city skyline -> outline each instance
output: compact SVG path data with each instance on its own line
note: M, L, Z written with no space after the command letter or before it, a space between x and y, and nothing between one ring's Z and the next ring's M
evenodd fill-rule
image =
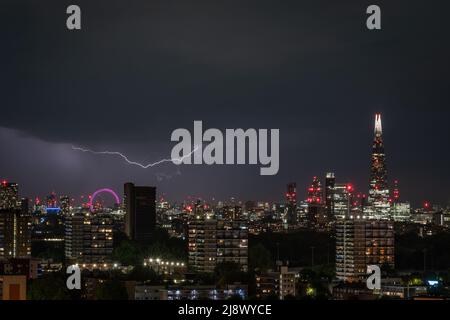
M382 114L376 113L374 123L374 137L372 151L372 166L370 170L368 188L358 188L351 178L347 181L339 179L338 173L338 182L343 183L351 183L353 188L358 192L370 198L371 192L380 193L382 207L384 200L385 204L398 196L399 192L398 187L399 181L395 178L391 181L387 172L385 161L390 162L385 157L384 144L382 136ZM251 199L241 195L235 196L231 195L227 197L220 198L214 196L209 198L199 195L194 196L186 195L180 199L173 199L170 194L162 192L157 197L168 199L174 202L190 202L200 199L213 203L219 201L228 201L232 199L239 202L244 202L248 200L263 201L267 201L273 203L282 202L284 197L282 192L279 193L278 198L271 196L270 200L262 198ZM123 194L120 192L117 193L108 188L103 188L80 195L76 195L63 193L58 194L55 190L43 194L41 190L39 195L32 196L21 194L21 197L25 197L35 202L39 199L43 199L50 194L54 194L61 197L65 196L69 196L73 205L81 205L87 203L93 204L87 200L94 195L94 196L101 191L107 190L115 197L114 199L116 204L118 200L118 194ZM445 202L442 203L430 201L431 196L423 199L408 199L404 197L404 193L402 190L402 201L407 201L419 207L427 203L445 206L449 204ZM299 200L308 202L310 198L308 195L310 191L305 184L303 193L300 188ZM373 169L378 166L378 162L382 163L381 169ZM10 182L17 183L3 178L2 183ZM321 180L326 177L324 172L319 179ZM316 174L313 178L316 179Z
M75 33L65 29L65 7L56 0L47 10L30 2L30 10L15 2L6 2L11 13L0 22L3 39L14 39L11 46L0 53L0 61L8 61L0 76L3 89L0 123L0 143L4 156L0 158L0 176L20 184L23 194L32 195L55 190L63 194L86 194L103 187L119 190L125 181L132 181L140 185L157 185L160 191L177 200L187 196L280 200L288 180L297 182L299 196L313 176L335 171L338 180L352 181L359 191L367 188L372 136L373 114L382 113L390 182L397 179L404 198L419 203L426 199L434 203L448 204L450 175L447 160L450 156L448 141L449 96L445 86L449 68L449 46L445 39L445 3L440 11L412 1L383 2L383 30L368 33L365 27L365 6L355 0L343 4L321 1L313 3L292 2L289 6L264 1L240 3L239 9L227 2L187 5L180 2L172 6L160 1L138 1L125 12L116 2L80 0L79 4L86 13L85 27ZM259 177L257 168L249 166L175 166L169 163L145 170L127 165L118 159L74 152L72 145L97 150L119 151L145 163L167 158L174 144L169 141L173 129L190 127L194 120L202 120L208 128L280 128L280 170L275 177Z

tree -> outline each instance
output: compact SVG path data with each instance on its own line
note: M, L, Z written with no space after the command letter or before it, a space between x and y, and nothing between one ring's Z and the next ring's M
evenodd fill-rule
M71 299L71 295L66 285L66 280L63 274L57 273L45 275L37 279L30 280L29 287L27 294L29 300L67 300Z
M253 271L253 270L257 269L263 272L266 271L272 267L272 261L270 252L260 243L258 243L258 244L254 246L249 248L249 269Z
M146 281L157 282L161 279L160 278L156 273L155 271L148 267L144 267L141 265L136 265L131 272L128 277L129 280L142 281Z
M123 265L127 266L131 265L135 266L143 264L143 256L138 246L134 242L127 240L121 242L119 246L113 250L113 259L120 262Z
M99 285L96 290L96 299L99 300L128 300L128 295L125 286L118 280L113 279L115 280L107 280Z
M239 264L232 262L225 262L223 263L217 264L214 272L214 276L218 285L223 286L233 283L238 282L246 282L246 273L242 272Z
M125 241L129 241L129 239L127 235L124 232L120 231L114 231L113 234L113 248L115 248L119 247L121 243Z

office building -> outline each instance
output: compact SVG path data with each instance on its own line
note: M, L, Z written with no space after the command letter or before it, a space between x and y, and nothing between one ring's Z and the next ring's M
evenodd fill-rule
M312 228L322 224L322 225L326 223L325 214L326 216L324 205L323 192L320 180L315 176L312 183L308 189L307 194L308 211L307 212L307 225Z
M124 187L125 225L125 232L130 239L142 244L149 244L156 225L156 187L140 186L136 186L132 183L126 183Z
M334 215L334 197L333 199L334 194L334 190L336 182L335 175L333 172L328 172L330 173L326 173L325 182L325 204L326 214L330 220L331 219L332 219Z
M60 199L60 213L64 216L68 216L70 213L70 198L67 196L61 196Z
M348 218L352 215L353 191L353 186L350 184L336 183L333 190L332 199L333 217L336 219L341 219Z
M297 196L296 183L290 183L287 185L286 200L286 222L288 226L291 225L295 225L298 223L297 210Z

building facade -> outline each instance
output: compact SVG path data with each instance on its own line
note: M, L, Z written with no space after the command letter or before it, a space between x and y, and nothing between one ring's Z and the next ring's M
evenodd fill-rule
M92 264L109 262L113 249L113 218L108 214L97 214L93 215L89 213L77 213L66 217L65 223L65 254L67 258L75 263L83 263Z
M31 256L31 217L27 212L23 212L19 209L0 209L0 257L11 258L25 258Z
M366 277L368 265L373 265L394 267L394 229L393 222L386 220L360 219L346 219L337 220L336 227L336 277L340 280L351 282L359 281Z
M147 186L136 186L132 183L126 183L124 187L125 225L125 232L130 239L142 244L150 244L151 238L156 226L156 188Z
M229 262L239 264L242 271L248 271L248 227L247 220L241 219L229 219L217 218L215 214L211 211L207 211L203 205L198 202L195 206L194 211L189 215L188 222L188 265L193 271L203 273L213 273L217 264Z

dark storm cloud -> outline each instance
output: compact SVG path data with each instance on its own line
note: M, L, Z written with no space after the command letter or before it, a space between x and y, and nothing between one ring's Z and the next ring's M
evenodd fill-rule
M2 6L8 14L0 23L2 39L0 84L2 89L0 126L18 130L32 139L68 147L72 144L126 152L142 162L167 156L172 145L169 140L172 130L179 127L191 128L193 119L203 120L206 127L230 128L239 127L281 128L281 169L278 177L260 178L255 168L182 167L182 175L178 175L175 167L166 167L158 177L172 177L173 184L155 179L156 169L150 172L131 172L120 161L67 152L68 157L83 157L82 170L89 176L91 168L102 166L118 174L113 178L99 176L85 186L63 178L59 187L81 192L103 182L120 188L122 182L139 176L148 183L161 183L160 187L179 195L207 193L211 188L219 195L242 195L277 198L288 181L298 181L300 189L314 176L333 169L341 179L356 181L361 190L366 188L372 130L373 114L379 110L383 113L390 174L404 182L404 193L411 198L435 197L439 201L448 201L450 173L447 167L449 134L448 123L449 29L445 15L449 7L446 1L435 1L433 5L420 1L377 1L382 9L382 31L370 32L365 29L365 9L371 2L354 1L126 1L76 1L82 9L82 31L69 33L65 27L67 1L3 1ZM31 169L25 165L8 170L10 176L27 175ZM434 194L423 192L423 183L429 184Z

